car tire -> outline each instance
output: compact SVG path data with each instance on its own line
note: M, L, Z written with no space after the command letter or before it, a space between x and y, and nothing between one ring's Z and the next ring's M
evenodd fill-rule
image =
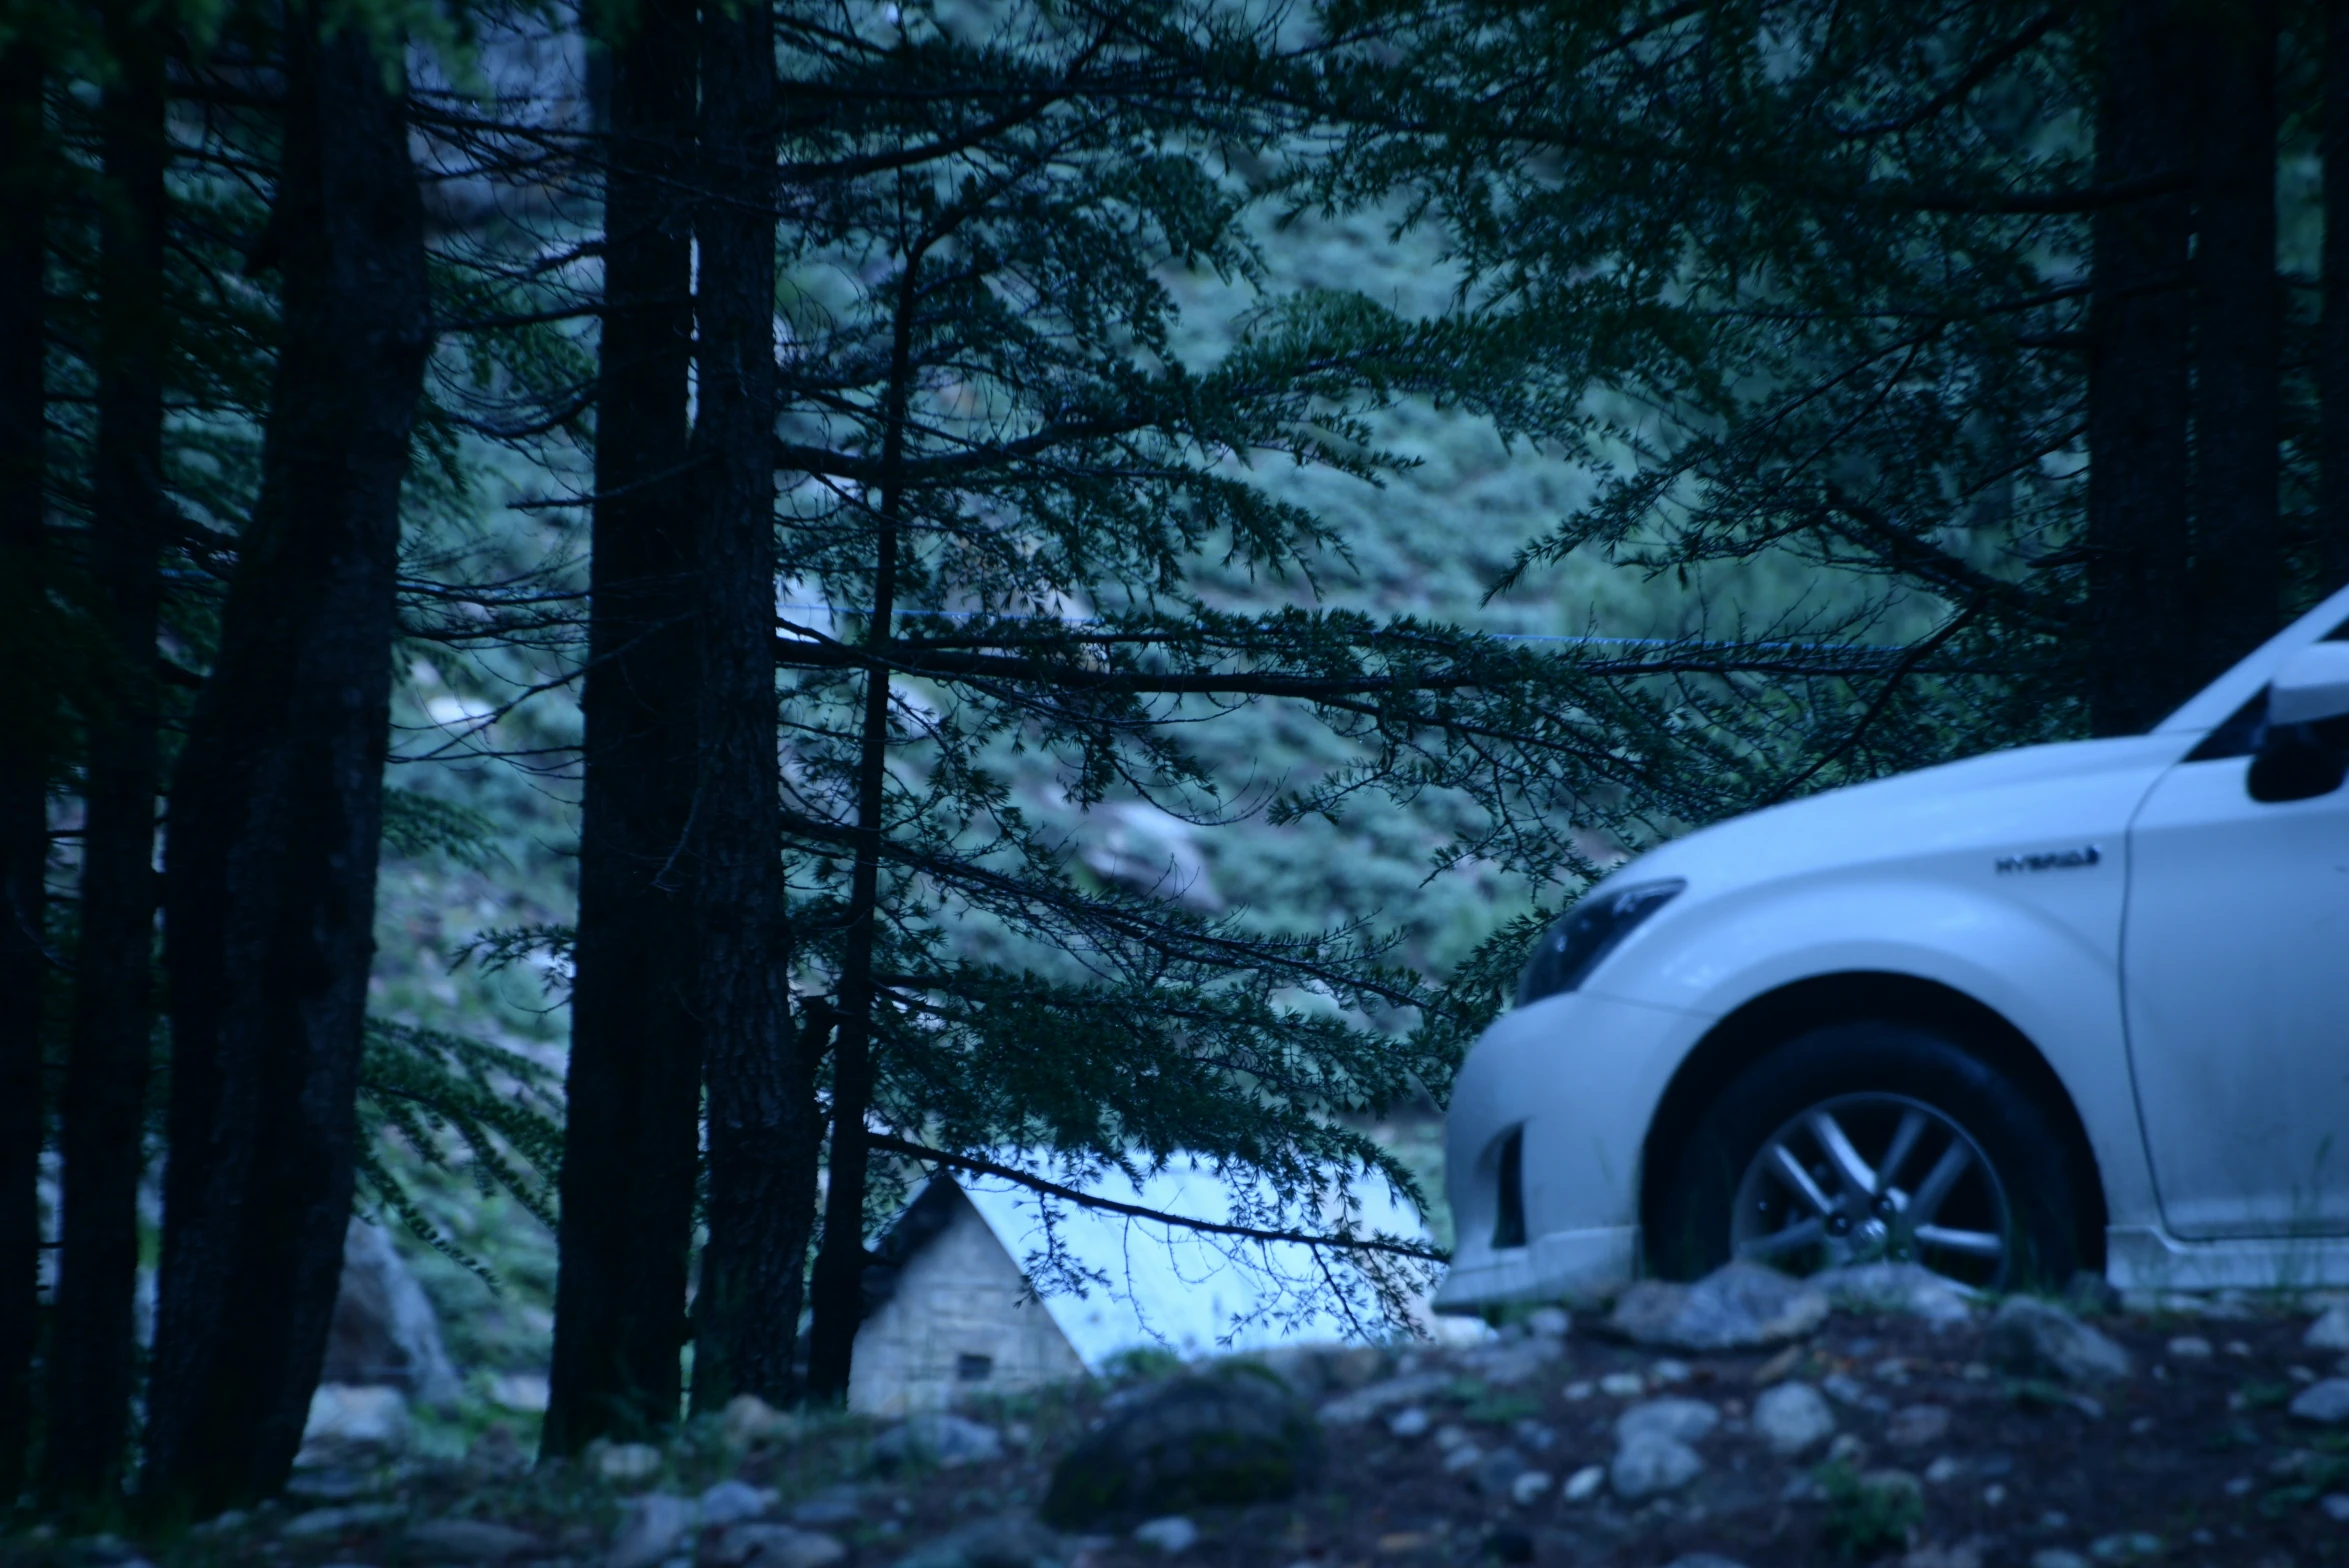
M1744 1069L1703 1110L1667 1167L1646 1245L1651 1266L1664 1278L1697 1279L1737 1254L1801 1274L1837 1261L1914 1261L1968 1284L1994 1290L2062 1286L2081 1256L2071 1163L2054 1121L2035 1095L1958 1042L1926 1028L1889 1021L1822 1026L1790 1039ZM1875 1199L1864 1199L1860 1177L1890 1158L1892 1177L1874 1177ZM1924 1201L1965 1212L1952 1220L1925 1210ZM1983 1238L1995 1231L2004 1249L1994 1261ZM1933 1179L1946 1162L1958 1172L1935 1187ZM1838 1137L1849 1159L1828 1154Z

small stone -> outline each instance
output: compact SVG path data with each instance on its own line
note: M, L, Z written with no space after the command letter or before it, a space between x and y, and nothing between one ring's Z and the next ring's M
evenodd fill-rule
M1914 1548L1899 1560L1898 1568L1981 1568L1981 1553L1971 1541L1949 1544L1928 1543Z
M2349 1495L2338 1493L2326 1494L2319 1501L2319 1505L2326 1516L2336 1522L2349 1522Z
M1838 1403L1853 1408L1876 1410L1888 1409L1890 1404L1886 1400L1870 1391L1855 1378L1841 1372L1830 1374L1821 1380L1820 1386L1823 1392Z
M2090 1556L2099 1563L2125 1563L2136 1562L2159 1556L2163 1548L2162 1539L2157 1535L2142 1531L2116 1533L2100 1537L2091 1544Z
M848 1557L847 1546L831 1535L777 1523L743 1521L716 1530L704 1537L700 1559L702 1568L831 1568Z
M2014 1375L2071 1383L2111 1380L2128 1376L2133 1365L2127 1352L2107 1336L2057 1306L2025 1297L2010 1297L1994 1312L1985 1343L1991 1361Z
M1817 1389L1804 1382L1784 1382L1770 1388L1755 1399L1752 1417L1753 1428L1779 1457L1793 1457L1834 1434L1836 1423L1834 1415Z
M1716 1553L1706 1552L1686 1553L1672 1560L1667 1568L1745 1568L1744 1564Z
M624 1485L644 1481L660 1473L664 1462L660 1450L652 1445L640 1443L620 1443L604 1446L594 1457L594 1470L605 1480Z
M691 1499L666 1493L649 1493L631 1500L625 1511L606 1560L606 1568L654 1568L683 1546L695 1526L697 1507ZM614 1445L619 1448L644 1445Z
M1580 1402L1589 1399L1596 1390L1595 1384L1588 1380L1580 1380L1567 1384L1562 1391L1563 1398L1570 1402Z
M1440 1395L1450 1387L1454 1377L1448 1372L1415 1372L1362 1387L1320 1406L1319 1418L1325 1425L1365 1424L1389 1410Z
M1938 1443L1946 1437L1951 1423L1950 1413L1945 1407L1921 1404L1905 1407L1895 1413L1887 1424L1885 1432L1886 1441L1896 1447L1912 1448L1927 1447Z
M1554 1479L1548 1472L1537 1470L1527 1470L1516 1476L1509 1486L1509 1494L1513 1503L1520 1507L1528 1506L1547 1492L1554 1483Z
M2312 1369L2299 1365L2286 1367L2286 1375L2293 1381L2305 1384L2316 1382L2317 1375Z
M1852 1313L1903 1312L1939 1325L1965 1321L1972 1316L1972 1301L1963 1288L1915 1263L1887 1263L1881 1262L1826 1269L1810 1277L1807 1283L1826 1294L1835 1308Z
M1440 1467L1447 1474L1460 1474L1477 1465L1484 1457L1484 1451L1474 1442L1464 1442L1446 1450Z
M2349 1419L2349 1378L2334 1377L2322 1380L2308 1386L2292 1399L2288 1408L2291 1415L2300 1419L2327 1425L2336 1425Z
M895 1568L1035 1568L1041 1561L1063 1562L1064 1549L1059 1537L1032 1518L1018 1514L1007 1514L969 1524L930 1541L897 1561Z
M1846 1432L1837 1435L1829 1447L1827 1456L1828 1462L1857 1466L1866 1464L1870 1456L1869 1445L1855 1434Z
M875 1463L884 1468L913 1461L945 1468L977 1463L990 1463L1002 1457L1004 1449L1001 1435L995 1428L947 1412L928 1412L914 1416L882 1432L873 1441L871 1452Z
M2052 1531L2066 1529L2070 1523L2069 1515L2061 1510L2052 1509L2044 1511L2039 1520L2040 1528Z
M2003 1483L1994 1482L1983 1488L1982 1499L1985 1506L1995 1508L2003 1505L2008 1495L2007 1489Z
M1526 1319L1526 1327L1531 1334L1552 1339L1564 1339L1571 1329L1571 1319L1568 1313L1558 1307L1547 1306L1535 1309Z
M1563 1340L1552 1337L1531 1335L1466 1351L1460 1358L1463 1371L1494 1387L1508 1387L1529 1381L1547 1370L1564 1355Z
M1391 1434L1399 1438L1415 1438L1425 1434L1431 1425L1431 1418L1425 1407L1413 1406L1400 1411L1387 1419L1387 1427Z
M798 1418L777 1410L755 1395L741 1393L727 1402L720 1415L718 1425L721 1440L732 1448L748 1448L762 1441L786 1438L795 1435L798 1429Z
M1638 1501L1670 1492L1685 1485L1704 1469L1704 1461L1695 1451L1680 1441L1660 1435L1646 1435L1621 1445L1609 1467L1609 1481L1615 1493L1626 1501Z
M543 1543L531 1533L489 1521L466 1519L442 1519L414 1525L405 1534L407 1543L421 1554L438 1559L473 1562L495 1562L527 1552L543 1552Z
M402 1518L406 1511L402 1505L390 1503L348 1505L311 1510L295 1515L279 1531L282 1538L294 1540L332 1538L375 1528ZM244 1522L240 1513L237 1523Z
M1692 1375L1692 1369L1688 1363L1674 1358L1659 1358L1650 1365L1649 1374L1654 1383L1667 1385L1687 1382Z
M2303 1337L2302 1344L2308 1348L2337 1352L2349 1351L2349 1303L2336 1303L2323 1311L2311 1324Z
M1930 1485L1943 1485L1962 1477L1967 1469L1964 1462L1950 1455L1942 1455L1933 1460L1923 1472L1923 1479Z
M399 1388L385 1385L352 1385L321 1383L312 1391L297 1466L311 1467L344 1463L368 1463L405 1450L411 1432L407 1400Z
M1693 1443L1710 1434L1719 1424L1720 1416L1716 1407L1704 1401L1684 1398L1664 1398L1630 1407L1617 1418L1615 1430L1619 1443L1627 1445L1647 1437L1658 1437L1684 1443Z
M1756 1368L1753 1377L1754 1384L1766 1386L1792 1376L1804 1358L1803 1347L1796 1345L1786 1348L1773 1355Z
M2168 1341L2164 1351L2172 1360L2208 1360L2215 1354L2210 1340L2199 1336L2177 1336Z
M853 1525L860 1520L862 1513L858 1491L854 1486L834 1486L820 1491L794 1506L789 1513L790 1522L803 1528L821 1529Z
M2244 1340L2236 1339L2227 1341L2223 1347L2224 1353L2230 1356L2240 1358L2249 1358L2252 1354L2251 1347Z
M1825 1321L1832 1307L1823 1293L1772 1269L1751 1262L1733 1261L1693 1284L1641 1280L1622 1293L1605 1323L1609 1330L1633 1342L1677 1350L1709 1352L1765 1348L1808 1336Z
M2245 1476L2230 1478L2222 1488L2228 1496L2239 1498L2247 1495L2254 1489L2255 1483L2251 1477Z
M1472 1445L1471 1435L1465 1427L1455 1424L1448 1424L1437 1429L1433 1439L1434 1445L1439 1449L1447 1452Z
M2089 1561L2078 1553L2062 1548L2045 1548L2034 1553L2030 1560L2031 1568L2091 1568Z
M1568 1502L1583 1502L1595 1495L1606 1482L1606 1472L1603 1466L1589 1465L1577 1470L1567 1481L1561 1493Z
M1163 1555L1173 1556L1187 1550L1199 1541L1200 1531L1193 1521L1183 1515L1171 1515L1150 1520L1134 1528L1133 1538L1141 1544L1152 1547Z
M1618 1372L1604 1375L1599 1380L1599 1390L1612 1397L1625 1398L1637 1397L1646 1391L1645 1380L1635 1373Z
M775 1505L778 1495L774 1490L755 1487L742 1481L729 1479L713 1485L702 1493L699 1502L699 1521L705 1527L721 1526L761 1517Z

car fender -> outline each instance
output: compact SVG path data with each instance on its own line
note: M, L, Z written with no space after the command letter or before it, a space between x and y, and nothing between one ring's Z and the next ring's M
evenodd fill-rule
M1596 994L1719 1021L1789 986L1845 975L1895 975L1945 986L1997 1014L2040 1054L2077 1113L2097 1165L2111 1224L2150 1221L2155 1205L2125 1048L2116 961L2125 878L2120 854L2096 866L2024 876L2011 892L1979 854L1940 868L1910 866L1754 884L1692 905L1637 950L1644 963L1603 966L1590 988ZM1663 1074L1636 1108L1643 1128L1652 1122L1671 1075ZM1687 1050L1670 1065L1677 1074Z

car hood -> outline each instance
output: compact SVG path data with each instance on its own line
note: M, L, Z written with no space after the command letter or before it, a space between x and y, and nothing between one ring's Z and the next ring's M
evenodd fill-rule
M1991 753L1812 796L1717 823L1662 846L1611 873L1605 884L1618 887L1670 876L1686 878L1695 897L1764 881L1892 862L1927 863L1951 853L2054 854L2096 846L2102 853L2115 854L2131 817L2153 780L2187 750L2191 737L2155 734L2041 745Z

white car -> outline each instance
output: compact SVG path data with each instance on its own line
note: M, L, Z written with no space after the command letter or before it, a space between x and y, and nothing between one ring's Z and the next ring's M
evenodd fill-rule
M1685 1279L1738 1256L1799 1272L1846 1261L1911 1261L1974 1286L2011 1289L2098 1268L2123 1289L2349 1285L2349 665L2349 589L2300 619L2145 734L2014 749L1819 795L1711 826L1626 863L1587 893L1541 940L1511 1008L1476 1043L1456 1080L1446 1136L1456 1244L1438 1309L1460 1312L1601 1294L1644 1272Z

